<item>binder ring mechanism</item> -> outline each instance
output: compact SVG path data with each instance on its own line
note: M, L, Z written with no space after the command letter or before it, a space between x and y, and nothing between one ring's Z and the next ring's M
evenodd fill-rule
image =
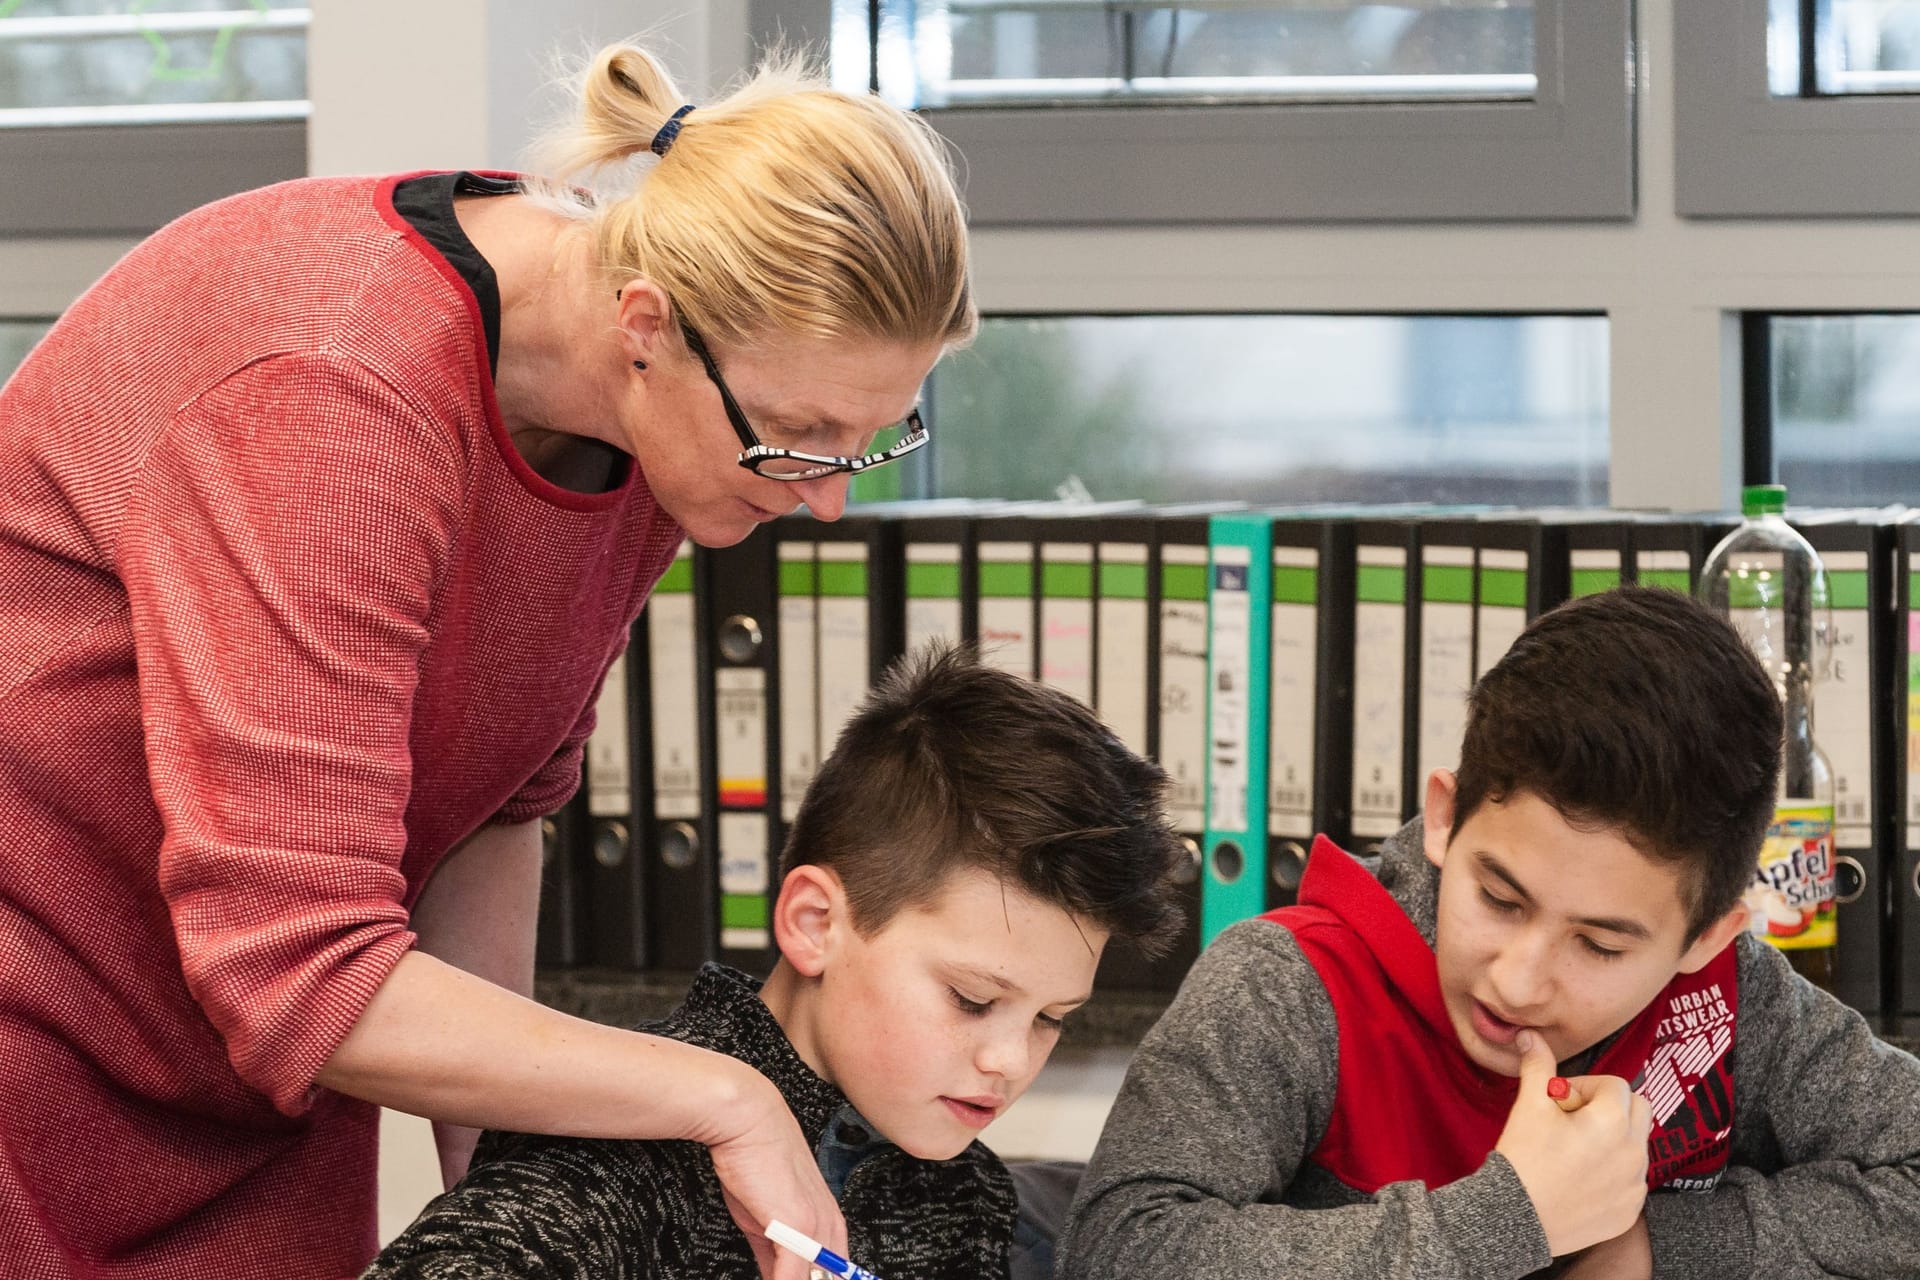
M1858 900L1865 891L1867 880L1865 869L1859 861L1849 855L1838 855L1834 861L1835 901L1840 904L1847 904Z
M1298 841L1288 840L1280 845L1270 867L1270 876L1275 886L1284 892L1297 892L1303 875L1308 853L1307 847Z
M697 861L700 843L697 831L693 824L685 821L674 821L661 828L659 836L659 856L669 869L684 871L694 866Z
M755 618L744 615L734 615L722 622L717 633L718 648L722 656L731 663L742 664L754 661L759 655L763 642L763 631Z
M630 835L627 825L614 819L601 825L595 836L591 854L601 867L616 868L624 864L629 853Z
M1172 883L1179 886L1189 886L1199 881L1203 858L1200 843L1188 836L1181 836L1179 841L1187 856L1175 866L1171 878Z
M1223 884L1232 884L1239 879L1245 868L1245 859L1243 851L1238 844L1232 841L1222 841L1213 848L1212 863L1213 874Z

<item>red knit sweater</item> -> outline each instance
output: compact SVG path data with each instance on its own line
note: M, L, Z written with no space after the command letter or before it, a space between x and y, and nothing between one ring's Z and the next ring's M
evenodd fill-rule
M376 1108L314 1087L313 1078L413 939L407 912L441 855L485 822L544 816L573 792L597 686L681 535L632 467L620 489L591 497L556 488L529 470L504 434L474 297L391 208L392 178L293 181L190 213L138 247L71 308L0 395L0 1276L335 1276L360 1269L375 1249Z

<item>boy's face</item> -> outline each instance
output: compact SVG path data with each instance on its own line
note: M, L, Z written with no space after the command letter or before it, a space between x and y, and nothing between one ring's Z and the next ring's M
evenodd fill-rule
M1628 1023L1679 972L1694 972L1713 958L1740 930L1744 914L1736 908L1689 946L1680 868L1645 856L1615 830L1582 830L1570 824L1552 805L1530 791L1480 805L1452 841L1454 779L1442 769L1430 778L1425 811L1425 856L1441 869L1436 946L1440 985L1454 1031L1469 1058L1488 1071L1518 1077L1520 1056L1513 1042L1521 1028L1533 1028L1564 1062Z
M1088 998L1106 931L976 870L954 875L928 905L904 910L867 938L848 928L835 928L825 940L814 1007L800 1025L788 1029L804 1059L845 1093L852 1104L890 1140L919 1159L952 1159L1028 1088L1059 1038L1059 1019Z

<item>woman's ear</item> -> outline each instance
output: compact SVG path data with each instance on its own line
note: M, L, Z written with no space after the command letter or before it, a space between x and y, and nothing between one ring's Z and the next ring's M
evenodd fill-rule
M635 277L626 281L615 293L616 319L623 350L628 361L650 363L659 358L664 340L675 322L672 304L660 287L644 277Z
M786 876L774 905L772 921L776 943L788 964L803 977L816 978L824 972L842 932L852 928L843 884L831 868L806 863L792 869Z

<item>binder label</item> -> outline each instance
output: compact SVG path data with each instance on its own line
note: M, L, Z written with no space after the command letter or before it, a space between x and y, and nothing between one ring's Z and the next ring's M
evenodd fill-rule
M771 945L770 918L771 865L768 854L767 824L763 813L722 813L718 816L720 912L720 947L730 950L763 950Z
M596 817L623 817L629 814L631 804L630 747L628 716L626 657L624 653L608 669L596 705L596 725L586 744L586 782L589 813Z
M656 817L665 820L696 820L701 812L696 659L697 640L692 579L692 544L686 541L655 588L647 606Z
M1314 835L1313 795L1317 678L1318 551L1312 547L1273 547L1273 569L1270 647L1270 689L1268 831L1273 836L1308 839Z
M1636 578L1639 585L1673 590L1685 594L1691 594L1691 555L1685 550L1648 550L1638 551L1636 555Z
M910 651L935 638L958 644L963 638L963 606L961 587L962 549L957 543L912 542L905 546L905 625L907 646Z
M1209 748L1207 828L1244 831L1248 824L1247 815L1250 741L1249 688L1251 677L1251 600L1248 589L1248 570L1252 549L1239 546L1216 546L1214 552L1212 592L1210 601L1212 645L1207 709Z
M715 671L716 728L720 807L738 809L763 809L767 800L766 771L766 675L759 668L723 668Z
M1527 595L1528 555L1525 551L1489 548L1480 552L1478 631L1474 675L1475 680L1499 660L1523 631L1527 622Z
M1422 547L1422 577L1416 784L1420 783L1435 769L1455 767L1463 737L1474 664L1473 547L1437 545Z
M781 820L791 822L796 816L805 791L818 768L817 657L817 567L811 542L783 541L778 546L779 572L778 634Z
M1043 543L1042 547L1040 680L1088 705L1093 704L1093 545L1086 543Z
M1570 596L1576 598L1599 593L1619 586L1621 579L1621 553L1611 548L1577 548L1569 551L1570 575Z
M1356 577L1352 831L1358 836L1373 838L1391 835L1401 824L1401 783L1406 631L1406 550L1396 546L1359 546Z
M1871 621L1868 606L1868 552L1840 550L1821 553L1828 571L1832 628L1831 661L1815 688L1819 743L1826 751L1835 776L1835 844L1844 849L1872 848L1873 777L1872 760L1872 691L1869 652Z
M1147 570L1148 547L1142 543L1102 543L1099 549L1099 596L1096 622L1097 670L1096 710L1123 744L1144 757L1149 751L1148 671L1149 605Z
M1032 546L1025 542L982 542L979 546L978 624L981 659L984 664L1029 678L1034 675L1033 592Z
M821 543L819 547L818 663L819 715L818 740L821 759L830 754L846 721L851 717L868 690L872 656L870 649L867 547L862 543Z
M1920 848L1920 610L1912 606L1920 601L1920 573L1909 574L1906 627L1908 646L1907 650L1906 793L1907 849Z
M1207 549L1203 546L1169 544L1162 547L1162 581L1160 667L1160 763L1172 780L1168 803L1169 817L1176 830L1196 833L1205 830L1206 708L1208 633L1206 578Z

